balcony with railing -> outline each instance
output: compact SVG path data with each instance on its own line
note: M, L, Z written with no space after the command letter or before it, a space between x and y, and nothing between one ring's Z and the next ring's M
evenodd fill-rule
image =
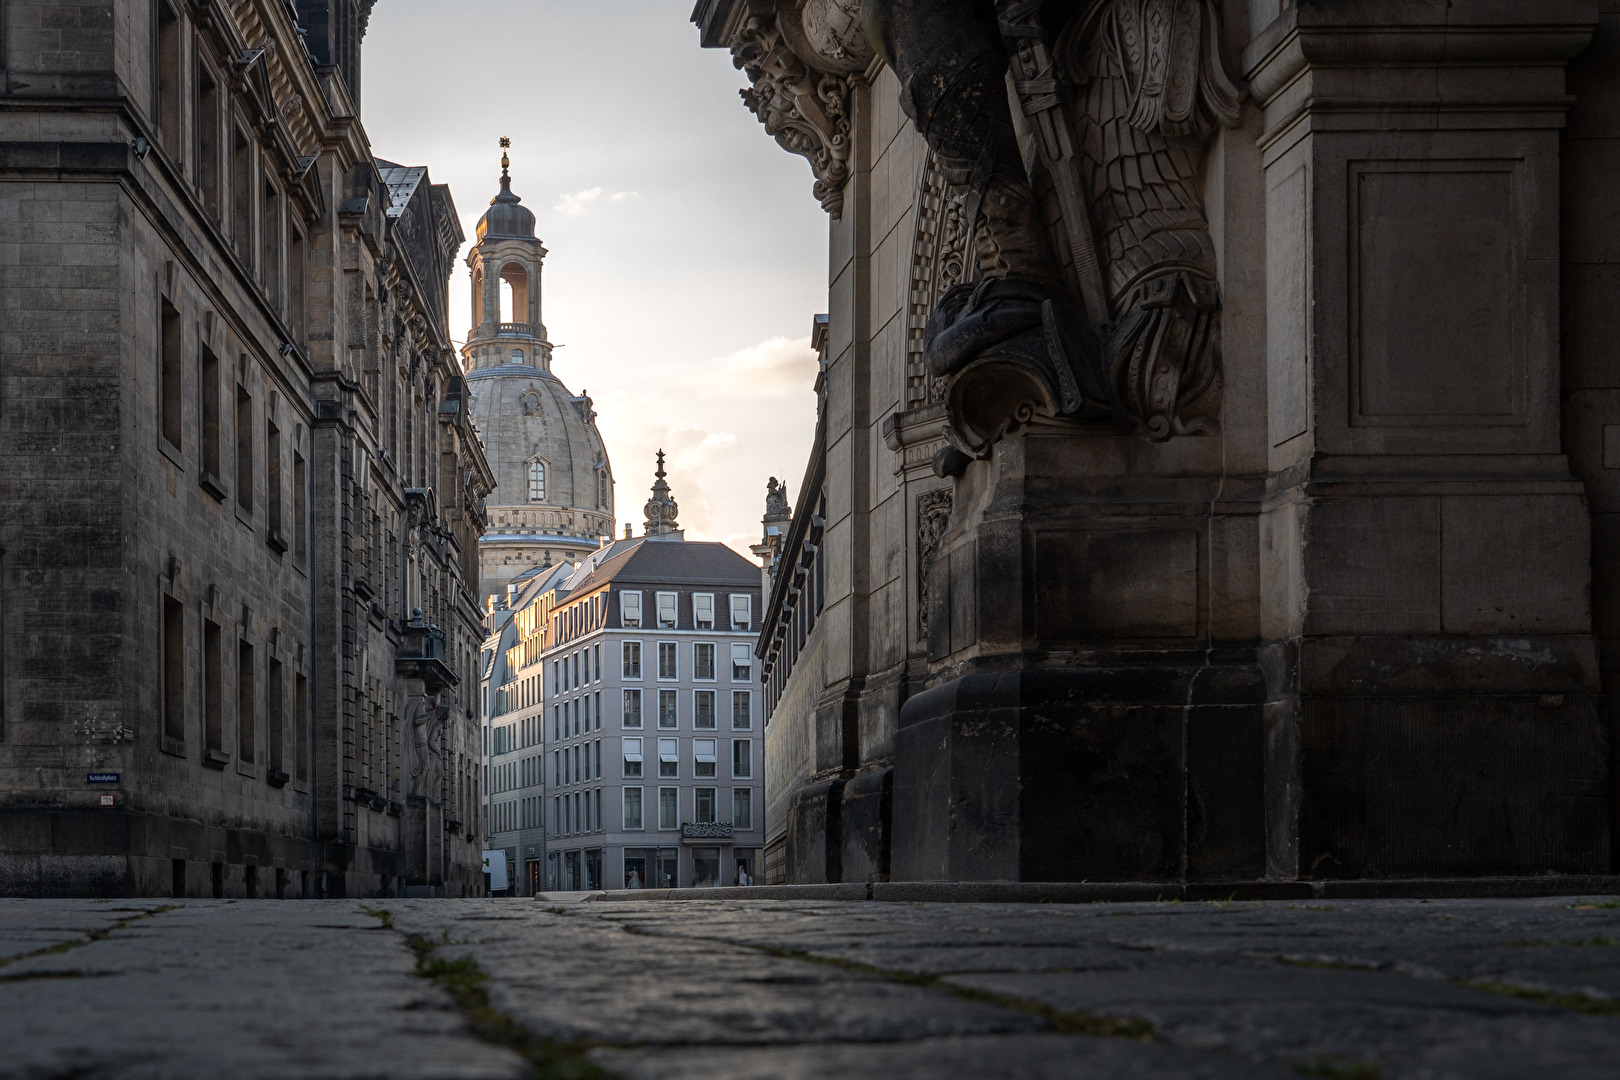
M403 677L422 680L426 692L432 693L457 684L459 679L448 661L447 636L443 628L425 623L420 609L414 609L412 618L401 627L403 639L395 657L396 672Z
M541 336L539 325L531 322L503 322L497 324L497 336L518 336L537 337Z
M683 843L690 842L717 841L729 841L733 839L734 825L728 822L687 822L681 824L681 835Z

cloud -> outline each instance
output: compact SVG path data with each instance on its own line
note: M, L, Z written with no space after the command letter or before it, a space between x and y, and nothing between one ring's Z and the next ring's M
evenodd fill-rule
M601 185L562 196L554 207L555 212L570 216L583 215L604 202L611 204L640 197L637 191L606 191Z
M810 395L819 361L808 336L795 339L778 336L718 358L711 362L721 380L719 389L731 393L769 396Z

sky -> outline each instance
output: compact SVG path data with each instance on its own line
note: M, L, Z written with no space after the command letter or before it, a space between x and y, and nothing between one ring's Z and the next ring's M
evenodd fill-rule
M375 7L362 49L362 123L379 158L426 167L435 183L448 183L468 240L498 187L501 136L510 136L512 189L534 213L544 246L543 318L556 349L552 369L573 392L589 391L612 462L620 536L629 521L639 535L658 448L668 452L668 477L688 539L723 540L744 553L759 540L767 477L783 478L795 499L813 436L815 360L808 343L813 316L826 308L827 228L806 161L779 148L737 96L747 82L725 49L700 49L689 0L387 0ZM450 285L450 332L460 342L470 326L469 274L460 259Z

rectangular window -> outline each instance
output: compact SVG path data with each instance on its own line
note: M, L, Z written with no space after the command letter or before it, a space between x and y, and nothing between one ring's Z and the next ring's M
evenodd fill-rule
M752 791L748 788L735 788L732 794L733 804L732 823L735 830L752 830Z
M751 694L747 691L733 691L732 696L733 705L732 714L732 730L751 730Z
M216 221L220 218L220 166L219 155L220 97L217 83L199 60L196 67L197 107L196 113L197 179L205 208Z
M624 788L623 793L623 828L627 830L640 830L644 828L643 819L643 790L639 788Z
M693 739L694 761L694 776L698 778L714 778L717 774L717 739Z
M581 683L580 656L577 652L572 655L571 687L578 687Z
M250 763L255 760L256 703L255 672L253 646L246 641L239 641L237 681L238 757L240 761Z
M678 692L674 690L662 690L658 691L659 701L658 726L663 729L672 729L678 727Z
M245 262L251 259L252 223L252 195L251 144L239 125L232 127L232 173L233 207L232 235L237 252Z
M679 774L678 765L678 740L674 738L659 738L658 742L659 762L659 777L664 778L677 778Z
M598 644L593 647L594 657L595 681L600 681L602 677L602 669L601 646L602 645Z
M714 595L707 593L694 593L692 597L694 628L702 630L708 630L714 627Z
M572 735L576 736L581 733L581 708L579 699L574 699L571 704L570 710L571 714L571 729Z
M282 504L282 467L279 428L272 422L266 421L267 507L267 537L283 552L287 547L283 535Z
M694 711L693 726L697 729L715 730L717 726L716 692L709 690L694 691Z
M183 742L185 735L185 663L184 608L180 602L166 595L163 600L162 674L163 732L167 738Z
M267 663L267 750L269 757L269 767L279 773L284 773L284 738L285 724L283 688L284 677L282 663L271 656Z
M730 594L730 600L732 628L736 630L746 630L751 628L751 596L747 594Z
M733 755L732 774L733 778L751 778L751 740L740 740L733 740Z
M291 227L289 221L287 278L288 288L288 321L296 342L302 344L306 340L305 313L305 241L302 233Z
M253 490L254 470L253 449L252 396L239 383L236 398L236 498L241 509L251 512L253 505Z
M602 775L602 740L598 739L594 742L595 752L595 762L596 774L599 779Z
M620 592L620 606L621 624L625 627L640 627L642 623L642 593L637 592Z
M583 652L583 674L582 685L588 684L592 681L591 672L591 650L587 647Z
M679 828L678 788L663 787L659 789L659 829L669 830Z
M295 749L294 774L297 780L304 781L308 776L308 766L310 735L308 723L307 692L307 677L303 674L295 674L293 711L294 715Z
M583 727L585 731L591 730L592 702L591 697L588 695L580 699L583 703L582 707L583 715Z
M560 692L561 686L561 670L559 661L553 661L553 693Z
M624 765L622 776L629 778L634 778L643 776L643 759L642 746L643 740L639 738L626 738L622 740Z
M713 643L694 643L694 667L693 678L703 680L712 680L716 679L715 666L715 647Z
M272 306L280 308L282 297L280 277L280 254L283 232L280 220L279 196L276 188L267 175L263 180L260 206L262 218L260 232L261 255L259 262L260 277Z
M751 680L752 658L752 648L750 644L740 642L731 644L731 662L732 670L731 679L735 682L747 682Z
M673 642L659 642L658 647L658 657L659 663L658 678L662 680L678 679L678 644Z
M199 382L199 416L201 455L201 468L205 478L218 485L221 472L220 366L217 357L205 344L200 347Z
M641 691L637 689L625 689L623 693L623 717L622 726L626 728L638 729L642 727L642 716Z
M305 460L302 455L295 452L293 456L293 520L292 525L294 554L298 560L305 560L307 553L307 519L308 513L306 485L307 481Z
M177 451L182 448L183 401L182 348L182 327L180 313L166 296L160 300L160 326L159 385L160 433Z
M627 641L622 643L622 676L626 679L641 679L641 643L637 641Z
M576 745L570 750L571 764L570 783L577 783L582 779L580 753L580 747Z
M712 823L716 820L715 816L717 797L716 789L711 787L699 787L694 790L694 820L698 823Z
M592 777L592 762L591 758L590 745L586 744L583 748L583 768L582 779L589 781Z
M677 594L673 592L660 592L656 594L658 626L662 628L675 628L677 624Z
M169 4L160 2L157 6L157 95L156 108L159 136L166 150L178 161L180 157L181 117L181 51L180 24L176 13Z
M593 696L594 704L595 730L601 730L602 712L602 700L601 691L596 691Z

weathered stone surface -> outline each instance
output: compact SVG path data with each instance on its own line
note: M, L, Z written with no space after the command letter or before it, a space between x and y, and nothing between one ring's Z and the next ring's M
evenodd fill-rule
M183 908L48 901L0 902L0 1078L90 1074L121 1078L206 1075L261 1077L512 1077L531 1074L514 1053L473 1039L449 997L417 974L409 937L436 960L468 959L483 972L490 1005L564 1056L587 1054L620 1078L980 1077L990 1075L1120 1078L1174 1075L1206 1079L1289 1076L1297 1069L1400 1080L1610 1076L1620 1045L1620 906L1606 897L1501 900L1074 904L1056 905L727 900L605 905L576 899L531 901L389 901L387 921L357 902L185 901Z

